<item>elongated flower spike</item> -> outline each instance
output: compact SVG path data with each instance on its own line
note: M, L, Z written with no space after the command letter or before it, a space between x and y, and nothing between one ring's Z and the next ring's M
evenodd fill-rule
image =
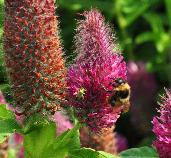
M54 0L5 0L5 11L4 34L4 46L6 65L9 76L10 81L12 85L12 90L14 98L15 103L17 107L17 114L23 114L26 116L28 116L38 112L45 114L53 113L59 109L60 103L64 96L65 82L64 78L65 78L66 71L64 65L64 60L62 57L62 49L59 36L58 27L58 21L55 15L55 4Z
M159 105L161 106L159 111L160 115L159 117L154 117L152 122L153 124L153 131L155 134L157 138L153 143L153 144L156 148L160 156L160 158L170 158L171 156L171 90L166 90L166 95L162 97L163 99L162 103Z
M92 131L97 132L104 128L108 128L113 126L113 125L119 117L122 107L117 108L112 108L109 104L107 100L110 95L103 87L112 90L111 82L116 79L121 78L125 80L127 79L126 74L126 64L123 60L123 57L119 54L117 50L117 46L115 43L114 38L108 25L105 24L103 16L96 10L90 10L92 11L82 13L85 19L78 22L78 26L77 31L75 38L75 42L76 52L78 55L75 61L75 64L70 67L68 71L67 81L68 85L68 98L71 104L76 108L76 112L79 119L84 123L90 127Z

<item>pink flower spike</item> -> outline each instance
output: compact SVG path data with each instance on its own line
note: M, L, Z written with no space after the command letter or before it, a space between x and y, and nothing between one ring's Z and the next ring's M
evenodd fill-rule
M111 82L116 79L121 78L125 80L127 79L126 74L126 64L123 60L123 57L118 53L116 45L110 27L106 25L103 17L97 10L90 10L92 11L82 13L85 19L78 22L78 27L77 32L75 38L75 42L76 52L78 55L75 61L75 64L70 67L68 71L68 79L67 77L68 85L68 97L71 105L75 107L77 115L82 123L83 122L90 127L93 132L98 132L103 128L108 128L112 127L119 117L121 112L122 108L117 109L113 109L108 103L108 97L112 96L103 89L104 86L107 89L112 90Z
M153 124L153 131L155 134L157 138L153 143L153 144L156 148L160 156L160 158L170 158L171 156L171 90L166 90L166 95L162 97L163 102L162 103L159 111L160 115L159 117L154 117L152 122Z

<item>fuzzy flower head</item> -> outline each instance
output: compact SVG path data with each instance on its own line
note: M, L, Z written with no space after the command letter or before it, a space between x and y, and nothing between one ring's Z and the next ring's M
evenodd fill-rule
M153 144L156 148L160 156L160 158L170 158L171 156L171 90L166 90L166 96L163 97L163 101L162 103L159 111L160 115L159 117L154 117L152 122L153 124L153 131L155 134L157 138L158 139L154 141Z
M59 109L59 106L64 96L64 92L65 82L64 80L65 76L64 59L62 57L62 49L61 47L58 29L58 21L55 15L55 0L6 0L5 3L5 11L4 34L4 48L7 71L9 75L10 82L11 82L14 99L17 109L17 113L24 114L25 116L29 116L35 113L52 114Z
M108 98L111 94L107 93L104 88L104 87L109 90L112 90L111 82L116 79L121 78L126 80L126 65L124 61L122 56L118 53L117 49L117 45L115 45L114 39L112 35L111 30L109 26L105 24L103 16L96 10L90 10L92 11L82 13L85 19L78 22L78 26L77 33L75 39L76 53L79 55L76 59L75 64L70 67L68 71L68 79L67 77L68 85L68 90L69 94L68 98L70 102L70 104L76 108L76 112L80 120L88 125L92 130L96 132L103 128L112 127L118 118L122 108L112 108L108 102Z

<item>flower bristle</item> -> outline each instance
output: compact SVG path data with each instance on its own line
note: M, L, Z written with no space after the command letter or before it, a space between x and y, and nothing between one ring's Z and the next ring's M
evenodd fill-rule
M59 109L59 105L65 94L64 90L66 85L64 80L66 72L64 65L64 60L62 57L62 47L60 41L58 29L58 21L55 15L55 4L54 0L5 0L5 10L4 33L4 48L7 71L9 75L9 79L12 85L12 90L15 104L19 110L18 114L23 114L26 116L28 116L38 112L45 114L53 113Z
M153 143L153 144L156 148L159 154L160 158L170 158L171 156L171 90L166 90L166 95L162 97L162 103L160 104L160 108L158 112L160 113L160 116L158 117L154 117L152 122L153 124L153 131L155 134L157 138Z
M91 60L96 59L96 57L102 55L103 57L105 53L106 55L112 51L113 51L114 47L116 49L115 52L119 53L119 49L117 49L117 46L115 42L115 38L113 34L112 35L112 31L109 26L110 25L105 24L105 22L104 18L101 13L97 10L92 10L90 11L86 11L81 15L85 18L84 20L80 20L78 23L77 33L75 37L75 46L76 50L75 51L78 55L78 56L76 60L77 62L87 60L87 58ZM94 58L92 57L93 55L94 57Z
M102 87L102 85L109 89L113 89L110 84L114 79L121 78L125 80L127 79L126 74L126 64L123 60L123 57L118 53L117 48L117 43L116 45L109 26L105 24L104 19L100 12L92 9L91 11L82 13L85 19L78 22L78 27L75 38L75 44L76 50L75 50L78 55L76 59L74 64L69 68L67 77L68 89L68 97L71 105L73 105L76 109L77 116L79 117L80 121L86 123L90 127L92 131L97 132L104 128L111 128L118 118L121 111L120 109L114 110L108 103L107 99L109 95Z

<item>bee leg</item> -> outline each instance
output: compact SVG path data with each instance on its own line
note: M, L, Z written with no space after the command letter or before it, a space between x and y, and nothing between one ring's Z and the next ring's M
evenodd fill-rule
M111 90L107 90L105 86L101 84L99 85L108 93L112 93L112 91Z
M124 113L127 113L128 112L130 108L130 104L126 104L123 110Z

